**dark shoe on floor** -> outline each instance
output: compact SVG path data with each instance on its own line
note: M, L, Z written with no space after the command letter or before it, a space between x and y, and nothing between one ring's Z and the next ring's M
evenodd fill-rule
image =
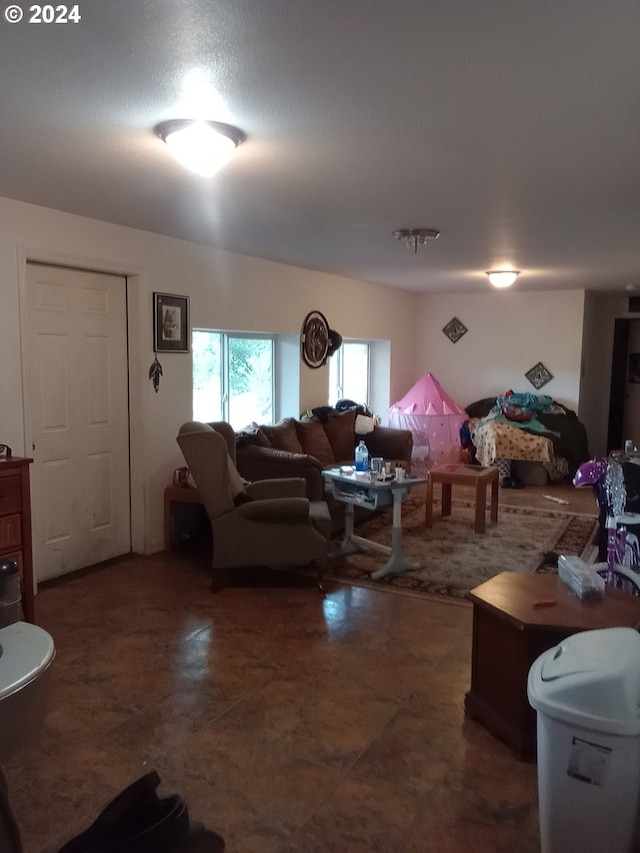
M155 770L135 781L111 801L98 816L91 826L62 847L57 853L160 853L177 853L188 839L190 823L187 806L179 796L175 795L161 799L157 794L156 789L161 779Z

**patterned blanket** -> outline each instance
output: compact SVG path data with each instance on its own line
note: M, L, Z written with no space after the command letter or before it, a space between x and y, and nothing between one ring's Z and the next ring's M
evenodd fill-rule
M473 439L476 450L476 457L482 466L493 465L497 459L519 460L541 462L552 482L565 480L568 476L568 467L566 458L555 455L553 443L551 439L511 425L494 422L482 424L475 432Z
M473 441L476 448L476 457L482 466L490 466L498 459L521 460L545 462L552 462L554 458L553 444L550 439L514 426L493 421L479 425L473 433Z

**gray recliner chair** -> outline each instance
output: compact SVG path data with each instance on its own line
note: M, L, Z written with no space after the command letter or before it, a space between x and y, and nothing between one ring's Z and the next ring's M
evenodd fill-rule
M306 497L305 481L300 478L261 481L248 484L241 479L235 466L235 434L231 426L226 422L204 423L193 421L181 425L177 440L199 492L211 523L213 538L213 569L258 566L302 566L315 563L318 573L318 583L321 587L327 556L331 525L329 510L325 502L310 502Z

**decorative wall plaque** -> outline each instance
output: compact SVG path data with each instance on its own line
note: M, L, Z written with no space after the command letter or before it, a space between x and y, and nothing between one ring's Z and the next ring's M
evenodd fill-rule
M553 377L552 375L542 363L543 362L539 362L524 374L525 376L534 387L538 390L550 381Z
M456 343L468 330L458 318L454 317L442 330L452 343Z
M300 340L302 359L309 367L315 369L321 367L326 361L330 349L329 327L325 317L320 311L311 311L304 319Z

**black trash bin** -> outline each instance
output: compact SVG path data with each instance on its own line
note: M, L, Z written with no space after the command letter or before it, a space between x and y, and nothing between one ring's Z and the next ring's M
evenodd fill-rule
M0 628L7 626L21 620L22 616L19 566L15 560L3 559L0 562Z

